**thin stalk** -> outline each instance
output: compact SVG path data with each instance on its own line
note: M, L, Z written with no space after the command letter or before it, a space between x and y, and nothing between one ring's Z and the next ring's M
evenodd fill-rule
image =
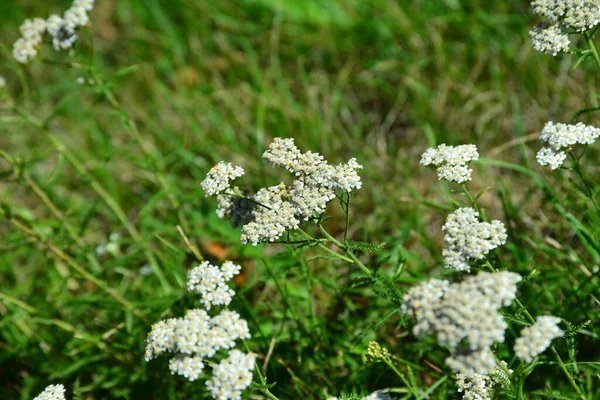
M590 199L596 211L596 212L600 214L600 207L597 202L593 193L592 189L587 180L581 168L578 158L570 152L570 155L573 160L573 171L575 171L582 183L586 190L585 191L586 196Z
M600 68L600 55L596 46L592 39L593 35L590 35L586 33L582 33L592 53L597 66Z
M320 230L327 239L334 244L339 248L346 253L346 254L351 260L350 262L360 268L363 272L369 276L372 276L372 272L360 261L348 247L340 242L332 236L324 229L322 225L318 225Z
M464 183L460 185L463 192L466 195L472 206L479 214L480 212L480 211L476 201L472 196Z
M308 238L309 238L309 241L319 242L318 245L317 246L321 248L336 257L349 263L354 264L354 261L350 258L344 256L338 253L324 245L324 244L320 243L319 240L313 237L305 231L300 228L297 229L302 233Z
M350 222L350 218L349 209L351 196L350 192L347 192L347 200L345 203L344 211L345 215L345 220L344 237L343 235L344 243L347 239L349 226Z
M394 372L402 381L413 396L418 397L418 393L412 386L408 381L404 375L396 368L388 357L381 358L387 366L394 371Z

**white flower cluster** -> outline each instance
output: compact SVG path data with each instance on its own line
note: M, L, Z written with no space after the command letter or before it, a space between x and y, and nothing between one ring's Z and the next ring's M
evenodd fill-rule
M245 244L249 242L255 245L264 240L272 242L278 239L288 230L298 228L300 222L296 217L294 211L294 207L291 202L286 200L289 195L288 189L282 182L278 185L260 189L256 194L253 199L257 204L252 211L252 220L243 226L241 230L241 243Z
M567 52L569 49L570 42L568 34L562 32L561 28L557 25L547 26L543 24L538 24L534 29L530 30L529 34L534 50L555 56L560 52Z
M462 271L469 271L470 267L468 263L470 259L481 259L492 250L506 243L507 237L506 230L503 223L498 220L492 220L491 223L478 221L479 213L469 207L464 207L456 210L448 216L445 224L442 229L445 231L443 242L444 242L443 256L445 267Z
M94 4L94 0L74 0L70 8L61 16L55 14L50 16L47 20L40 18L29 19L24 21L20 28L22 36L13 44L13 56L20 63L27 63L35 58L42 44L43 36L46 32L51 35L54 47L57 51L71 48L77 39L76 28L89 25L89 18L88 14L93 8Z
M552 169L556 169L562 166L566 157L566 153L573 145L577 144L592 145L600 135L600 129L583 123L571 124L555 123L551 121L546 123L540 135L540 141L547 143L549 147L543 147L538 153L536 157L539 163L544 166L548 166Z
M534 30L530 31L530 36L535 50L549 54L555 55L559 52L564 52L568 51L570 42L567 34L563 30L573 30L578 32L582 32L593 28L600 23L600 4L594 0L533 0L531 3L532 11L536 14L546 19L551 25L540 24Z
M263 159L276 167L284 168L295 175L295 179L290 186L283 183L261 189L253 196L247 193L244 198L228 192L230 181L243 174L243 170L239 169L223 162L212 168L202 185L207 195L217 195L218 207L216 212L219 218L231 218L234 227L242 226L241 242L256 245L263 241L276 241L288 230L297 228L302 220L307 220L313 216L324 212L328 202L336 198L336 190L350 191L361 188L362 183L357 171L363 167L353 158L346 163L334 166L327 163L320 154L311 152L302 153L295 145L293 139L275 138L263 155Z
M6 79L2 76L0 76L0 90L4 89L6 85Z
M510 305L516 295L516 285L521 279L519 274L503 271L494 273L482 272L475 276L469 276L461 282L451 284L446 281L432 280L423 283L411 289L404 295L401 310L415 317L417 321L412 332L419 337L431 334L435 335L440 345L447 345L452 348L450 357L446 358L446 364L455 371L465 373L474 372L484 374L494 367L496 361L490 347L495 343L504 341L504 335L507 325L503 318L498 312L501 307ZM466 347L462 342L467 342Z
M198 266L189 271L188 276L187 287L189 291L200 294L202 303L208 311L213 306L221 305L225 306L229 305L235 292L225 283L241 272L240 266L229 261L225 262L220 268L211 264L206 260Z
M509 369L505 361L501 361L502 368L496 366L490 370L487 374L481 374L473 372L465 373L460 373L456 375L456 384L458 388L458 392L463 394L463 400L491 400L493 386L500 382L499 376L505 379L509 378L507 374L512 374L513 370Z
M221 194L230 188L230 182L239 177L243 176L245 172L243 168L238 166L233 166L232 164L221 161L213 167L211 169L208 174L206 179L201 183L202 189L206 192L206 196L211 196Z
M212 379L208 380L206 384L213 398L219 400L241 400L241 393L252 383L252 373L255 363L255 355L251 353L247 354L237 350L232 350L227 358L223 359L217 366L213 368Z
M522 329L520 337L515 341L514 350L517 357L527 362L531 362L534 358L546 350L550 345L553 339L564 336L564 332L557 326L561 322L560 318L552 316L542 316L537 318L535 324Z
M144 360L149 361L164 353L172 353L176 355L169 361L169 368L172 374L180 374L192 382L200 377L205 367L205 359L215 357L220 350L229 350L228 356L212 369L212 379L207 381L207 388L216 400L241 399L241 392L251 384L255 355L243 353L233 348L237 340L251 338L247 322L234 311L224 309L217 315L211 317L206 310L200 309L188 310L185 317L167 319L154 324L148 335ZM238 265L228 261L219 268L205 261L188 273L188 290L200 294L202 303L208 310L217 305L227 306L235 293L225 283L239 273L242 268Z
M44 389L45 390L33 399L35 400L65 400L65 388L61 383L56 385L50 385Z
M471 180L472 169L468 167L469 162L477 160L479 156L476 146L472 145L449 146L442 144L436 148L428 148L421 156L421 164L427 166L432 165L437 168L438 179L452 182L463 183Z

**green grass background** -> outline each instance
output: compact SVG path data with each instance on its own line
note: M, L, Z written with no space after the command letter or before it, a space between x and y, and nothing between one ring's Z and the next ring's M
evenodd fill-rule
M286 178L259 158L273 137L293 137L301 149L320 152L332 163L356 157L362 165L363 186L353 200L350 232L352 239L388 243L382 254L364 257L372 265L385 261L383 270L391 274L397 264L405 268L398 285L402 290L429 276L452 275L440 268L443 217L451 208L451 187L436 181L434 172L418 166L419 156L429 145L476 143L484 159L501 160L504 164L483 161L476 166L472 192L491 187L480 199L488 215L506 222L510 244L497 252L501 266L525 275L538 271L520 292L533 315L552 313L574 322L593 321L575 341L558 343L559 350L569 362L599 360L598 221L565 173L551 173L536 166L537 137L546 120L569 122L577 109L598 106L594 70L586 63L576 70L572 56L551 57L533 52L526 33L536 22L526 1L292 0L193 0L97 1L92 16L92 33L82 33L80 49L110 81L111 88L133 121L158 163L131 138L120 117L97 90L75 83L81 71L53 63L37 62L23 69L9 57L20 24L26 17L43 16L68 8L70 1L4 1L0 15L0 71L17 101L42 121L88 169L82 175L44 134L6 110L0 110L0 149L14 161L0 160L0 316L0 399L31 399L50 383L65 383L70 389L77 379L83 398L207 398L203 384L169 376L166 359L145 363L142 356L149 324L199 304L184 291L186 271L197 262L175 227L183 223L190 239L209 260L232 259L245 266L233 306L249 320L253 338L247 345L260 355L261 366L271 344L274 350L264 370L279 399L323 398L328 394L403 386L384 366L364 364L363 355L369 340L377 340L396 356L414 363L415 380L424 390L445 376L443 361L447 354L431 340L415 341L395 305L355 283L357 272L331 260L310 259L317 251L293 253L283 246L241 246L238 233L214 215L215 201L205 198L199 184L211 166L224 159L245 167L244 184L253 190ZM549 396L573 391L551 358L527 377L526 391ZM50 245L60 249L141 310L142 317L135 316L53 252ZM141 234L135 241L114 212L92 188L91 181L104 186ZM569 366L591 397L600 395L597 365ZM88 260L113 231L122 234L119 253L98 256L99 269ZM451 378L437 387L431 398L457 398ZM152 253L166 279L139 273ZM331 206L330 232L338 234L343 230L343 214ZM598 177L597 152L588 151L588 176ZM10 221L21 223L41 238L35 241ZM157 170L165 175L168 191L155 179ZM42 59L61 59L46 47ZM509 358L508 347L497 350ZM61 218L47 206L53 203Z

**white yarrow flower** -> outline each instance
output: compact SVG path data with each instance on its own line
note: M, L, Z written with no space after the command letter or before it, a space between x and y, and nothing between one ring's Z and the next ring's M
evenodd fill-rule
M564 151L560 151L556 152L550 148L544 147L537 153L536 158L539 164L543 166L549 166L551 169L556 170L562 166L567 156Z
M231 351L228 357L223 360L214 368L212 373L213 377L205 383L211 393L212 397L217 400L241 400L241 393L252 383L252 371L254 368L256 356L252 353L246 354L236 349Z
M592 126L581 123L573 124L555 123L549 120L544 127L540 136L540 141L548 145L543 147L538 153L536 158L541 165L556 169L562 166L566 158L566 151L569 151L575 144L589 145L593 144L600 135L600 129Z
M427 166L435 166L437 171L439 180L445 180L451 182L463 183L471 180L472 169L468 168L469 163L478 159L479 155L475 145L446 146L446 144L442 144L436 148L429 148L422 154L420 164Z
M456 384L458 388L458 392L463 394L463 400L492 400L493 386L501 381L500 378L505 379L509 379L509 375L513 373L513 371L509 369L507 364L505 361L501 361L502 368L497 365L485 374L482 374L474 372L460 373L456 375Z
M546 350L550 345L553 339L564 336L564 332L557 326L561 322L560 318L552 316L542 316L537 318L535 324L522 329L521 336L515 341L514 350L518 358L527 362L531 362L534 358Z
M65 388L61 383L56 385L51 385L45 388L44 391L34 398L34 400L65 400Z
M199 378L204 368L203 358L199 356L194 356L178 355L169 361L169 368L172 374L177 374L183 376L189 380L193 381Z
M481 259L492 250L506 243L507 236L504 224L498 220L494 220L489 223L485 222L480 222L478 218L479 213L469 207L464 207L456 210L448 216L445 224L442 228L445 232L443 241L444 243L443 258L445 267L462 271L469 271L470 267L468 263L470 259Z
M208 311L214 306L221 305L225 306L229 305L235 293L232 289L228 287L226 282L231 279L241 271L240 266L228 261L220 268L211 264L206 260L198 266L189 271L188 278L187 287L189 291L200 294L202 303Z
M263 154L263 160L277 167L284 168L293 174L295 179L289 187L285 183L260 189L255 195L244 193L244 197L225 194L231 180L243 174L243 170L223 162L212 168L202 185L207 195L217 195L218 206L216 212L219 218L230 218L233 226L242 226L240 243L256 245L263 242L277 242L285 232L299 227L300 221L315 217L325 212L328 203L336 197L336 190L342 190L348 192L361 188L362 182L358 172L362 167L355 158L335 166L329 164L322 155L308 151L303 153L295 145L293 139L275 138Z
M243 168L239 166L233 166L232 164L221 161L213 167L210 170L206 178L201 184L202 188L206 192L206 196L212 196L224 193L228 189L230 188L230 182L239 177L243 176L245 172Z
M40 18L26 19L20 27L21 38L17 39L13 45L13 55L17 62L25 64L34 59L42 45L45 33L48 33L52 38L53 47L58 51L72 48L78 37L76 33L77 28L89 25L89 19L88 12L92 10L94 2L93 0L75 0L70 8L61 16L56 14L52 15L46 20Z
M570 41L568 35L562 32L558 25L553 25L548 27L542 24L540 24L533 29L529 33L533 48L537 51L555 56L560 52L568 52L569 50Z
M401 310L415 317L417 322L413 328L415 336L435 335L440 345L447 345L451 347L451 354L446 360L446 364L455 371L465 373L475 372L485 374L495 365L494 355L490 348L496 343L503 342L507 325L502 316L498 311L501 307L510 305L516 296L517 284L521 279L520 275L510 272L503 271L494 273L482 272L475 276L469 276L461 282L450 284L446 281L432 280L421 284L411 289L404 295Z

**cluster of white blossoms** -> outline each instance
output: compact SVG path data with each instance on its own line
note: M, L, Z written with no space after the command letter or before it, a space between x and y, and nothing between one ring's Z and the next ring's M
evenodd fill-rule
M200 294L202 303L208 311L214 306L220 305L225 306L229 305L235 293L226 283L241 272L241 266L229 261L225 262L220 268L211 264L206 260L198 266L189 271L188 276L187 287L189 291Z
M243 168L239 166L233 166L232 164L221 161L210 169L205 180L201 184L201 185L207 196L212 196L221 194L230 188L231 181L232 181L239 177L243 176L245 172Z
M35 400L65 400L65 388L61 383L56 385L50 385L44 389L45 390L33 399Z
M469 271L470 267L468 263L470 259L481 259L492 250L506 243L507 237L506 230L503 223L497 219L490 222L480 222L478 218L479 214L473 208L465 207L456 210L448 216L445 224L442 229L446 232L443 240L444 246L443 253L444 267L454 269L461 271Z
M458 392L463 394L463 400L491 400L494 385L500 382L500 377L506 380L509 378L509 374L513 374L513 370L509 369L507 363L501 360L502 368L496 366L490 370L487 374L481 374L473 372L465 373L460 373L456 375L456 384L458 388Z
M236 400L241 399L241 392L251 384L252 380L252 371L254 368L256 356L251 353L247 354L237 350L232 350L227 358L223 359L218 365L213 368L212 379L208 380L206 384L214 399L223 400L234 399Z
M224 349L229 353L212 370L212 378L205 383L213 398L220 400L241 400L241 392L251 384L255 358L254 354L246 354L234 348L237 340L251 338L247 322L237 313L225 308L219 314L212 316L204 309L196 309L188 310L184 318L170 318L154 324L148 335L144 360L149 361L165 353L172 353L176 356L169 361L169 368L172 374L179 374L191 381L198 379L203 373L206 359L214 357ZM219 268L206 261L189 271L187 287L189 291L200 294L202 303L208 311L214 306L228 306L235 292L227 286L226 282L238 274L242 268L238 265L228 261Z
M3 90L6 86L6 79L2 76L0 76L0 90Z
M475 145L449 146L442 144L436 148L428 148L421 156L421 164L427 166L434 165L436 168L439 180L445 180L451 182L463 183L471 180L472 169L468 168L469 163L478 159L479 155Z
M530 36L534 49L541 52L554 55L560 52L568 52L570 43L567 31L571 31L582 32L593 28L600 23L600 4L594 0L535 0L531 2L532 11L536 14L546 19L549 24L540 24L530 32Z
M562 32L561 28L557 25L547 26L539 23L535 28L530 31L529 34L534 50L555 56L560 52L566 52L569 50L570 40L568 35Z
M295 178L289 186L284 183L260 189L254 196L246 192L243 197L230 190L231 181L243 174L243 169L222 162L213 167L202 184L207 196L216 195L218 203L217 214L220 218L230 218L234 227L242 226L241 242L255 245L264 241L276 242L287 230L297 229L301 221L306 220L325 211L327 204L336 197L336 190L350 191L361 188L362 183L357 171L363 167L353 158L346 163L331 166L322 155L308 151L304 154L295 145L293 139L275 138L263 155L263 159L276 167L283 168L294 174Z
M213 357L219 350L230 349L235 346L236 340L251 338L247 323L235 311L225 310L212 318L205 310L199 309L188 310L184 318L173 318L161 321L153 325L147 339L145 359L149 361L159 355L168 352L178 354L170 363L171 373L177 373L193 381L199 377L202 372L203 366L202 359Z
M561 319L553 316L542 316L537 318L535 324L522 329L520 337L515 341L514 350L517 357L527 362L531 362L534 358L546 350L550 345L552 340L559 337L563 337L564 333L557 325L561 323Z
M491 347L494 343L503 342L507 324L498 311L501 307L510 305L516 296L517 284L521 279L520 275L510 272L502 271L494 273L482 272L475 276L468 276L461 282L451 283L434 279L416 286L404 295L401 310L415 317L417 322L413 328L413 332L416 336L435 335L439 344L451 346L451 355L446 360L446 364L453 370L463 373L475 372L485 374L496 365Z
M47 33L51 36L53 45L57 51L71 48L77 39L76 28L89 25L89 18L88 14L93 8L94 4L94 0L74 0L70 8L61 16L54 14L47 19L37 18L25 20L20 27L21 37L13 44L13 56L20 63L27 63L35 58L42 45L44 34Z
M552 169L556 169L563 165L567 153L573 145L579 144L588 145L593 144L600 135L600 129L583 123L571 124L555 123L551 121L546 123L540 135L540 141L547 144L549 147L543 147L538 153L536 157L539 163L544 166L548 166Z

